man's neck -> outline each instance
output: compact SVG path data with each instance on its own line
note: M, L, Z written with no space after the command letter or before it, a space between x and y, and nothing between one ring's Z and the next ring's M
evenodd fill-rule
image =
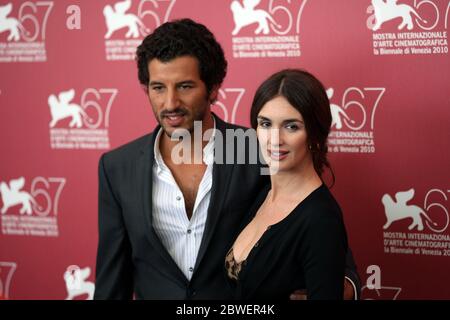
M201 134L195 134L194 129L187 137L183 138L189 140L173 140L163 131L160 140L159 147L161 155L165 162L170 161L171 160L172 152L175 147L181 143L185 144L183 150L190 150L190 163L201 163L203 158L203 149L208 143L210 139L212 131L215 122L211 113L205 117L205 119L201 121ZM198 145L196 148L196 144L200 145L200 148Z

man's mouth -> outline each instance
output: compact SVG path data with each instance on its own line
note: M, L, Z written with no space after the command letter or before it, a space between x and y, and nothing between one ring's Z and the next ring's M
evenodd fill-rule
M165 121L169 126L174 127L180 126L183 123L185 114L179 113L168 113L163 115L163 119L165 119Z

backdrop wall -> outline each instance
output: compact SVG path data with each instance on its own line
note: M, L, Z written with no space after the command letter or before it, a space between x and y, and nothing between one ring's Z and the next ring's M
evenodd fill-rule
M225 120L248 126L250 104L258 84L273 72L286 67L301 67L315 74L326 86L333 114L333 128L329 139L330 157L337 179L333 192L343 209L350 242L363 282L381 286L374 291L364 286L362 299L450 299L449 281L450 257L450 147L450 116L448 32L450 2L446 0L341 0L337 1L315 0L188 0L0 1L0 193L0 297L4 299L88 299L94 290L97 237L97 164L101 154L151 131L156 123L146 96L138 82L133 53L145 34L167 20L189 16L209 27L223 46L229 63L229 70L214 111Z

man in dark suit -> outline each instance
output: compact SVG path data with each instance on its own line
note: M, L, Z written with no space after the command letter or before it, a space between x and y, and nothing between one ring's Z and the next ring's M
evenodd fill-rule
M224 259L243 217L248 211L256 195L270 180L261 174L260 164L238 164L239 150L233 150L231 157L227 147L239 140L238 135L226 135L227 129L244 134L247 129L224 122L211 112L211 106L217 98L218 91L226 74L227 65L222 48L207 27L186 19L163 24L143 40L137 51L137 59L139 80L146 91L159 124L153 132L103 155L99 164L99 239L97 259L95 299L131 299L134 294L137 299L227 299L232 297L225 280ZM353 259L349 252L346 286L348 297L358 294L360 286ZM200 124L203 139L199 148L189 134L195 132L194 124ZM183 149L183 158L190 161L178 162L175 151L181 140L183 145L193 147ZM177 139L173 138L180 130L188 134ZM248 160L250 149L245 156Z

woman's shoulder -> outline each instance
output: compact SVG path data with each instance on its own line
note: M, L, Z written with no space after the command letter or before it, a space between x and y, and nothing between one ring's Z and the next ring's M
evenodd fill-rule
M326 218L331 219L342 219L342 211L338 203L327 186L323 184L312 192L305 201L304 206L297 207L297 210L301 209L304 211L303 214L307 220L311 220L322 219Z
M341 208L328 188L323 184L309 199L309 200L305 205L301 214L304 219L298 219L297 227L302 231L302 239L310 244L314 243L313 247L317 245L319 248L323 246L324 242L329 241L336 242L337 239L342 239L344 244L346 243L346 235L345 224Z

